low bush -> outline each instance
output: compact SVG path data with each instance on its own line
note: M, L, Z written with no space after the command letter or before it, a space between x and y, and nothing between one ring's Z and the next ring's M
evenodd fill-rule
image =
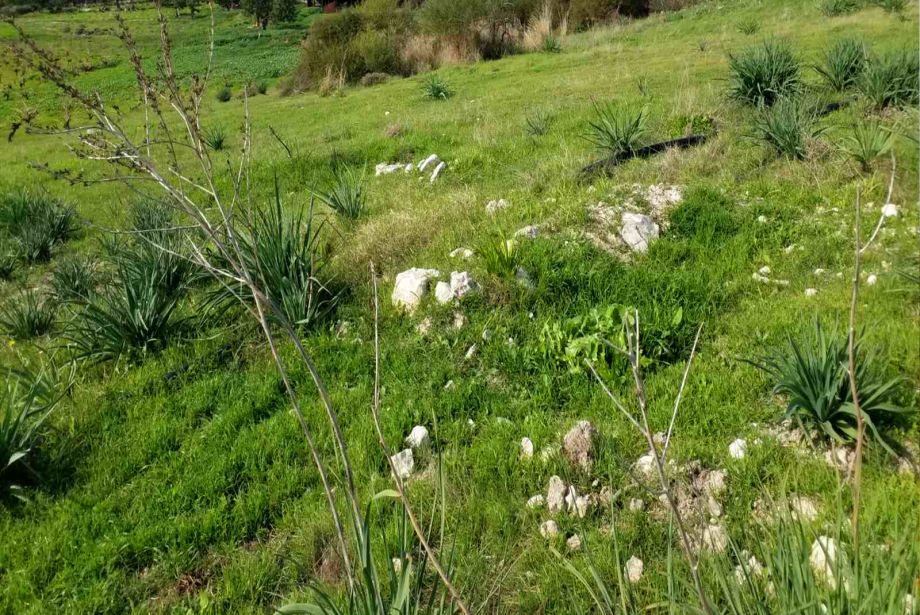
M426 98L436 100L445 100L453 96L453 91L447 82L443 78L438 75L433 75L424 81L423 88L423 92Z
M74 208L44 193L19 191L0 196L0 229L18 242L18 252L27 262L44 262L50 259L54 248L72 236L76 230L76 214Z
M878 6L891 13L902 13L906 8L909 0L873 0L873 4Z
M343 164L339 164L334 167L331 187L326 191L313 190L315 197L341 216L354 220L362 216L366 202L364 169L360 173Z
M841 150L854 159L860 166L863 171L867 172L871 170L872 163L890 151L894 143L895 137L894 133L879 122L874 120L859 120L851 128L840 145Z
M602 105L594 103L595 118L589 122L589 129L586 137L603 155L611 157L633 152L640 147L648 132L647 121L647 113L645 108L636 109L628 106L611 104Z
M749 36L754 34L759 31L760 27L760 23L755 19L747 19L738 23L737 27L739 32Z
M858 89L872 104L877 109L889 107L903 107L915 105L920 101L920 60L913 51L903 50L870 57L858 82Z
M832 47L825 51L822 63L815 67L817 71L831 90L838 92L843 92L856 85L865 68L867 60L867 50L861 41L853 39L840 39Z
M222 126L218 125L211 129L204 131L203 135L206 147L214 151L223 151L226 141L226 134Z
M232 91L229 85L225 85L219 90L218 90L215 96L219 102L227 102L231 100L232 96Z
M767 144L781 154L794 159L804 159L807 155L809 141L824 132L823 128L818 127L818 112L811 101L783 98L772 106L763 108L758 111L754 123L754 137Z
M856 436L856 415L848 373L848 341L846 335L828 334L817 321L812 332L802 331L797 338L789 336L785 347L778 348L764 358L751 362L775 379L774 394L781 395L787 400L785 416L837 442L852 442ZM866 351L862 339L856 342L856 381L860 404L869 437L888 449L881 430L893 420L910 412L895 403L899 379L885 379L878 353Z
M545 135L548 131L553 118L549 113L542 111L536 111L531 113L525 118L526 130L527 134L533 137L537 137Z
M767 41L761 45L737 55L729 55L729 94L735 101L756 106L770 106L779 99L796 94L801 85L800 62L787 44L776 41Z
M7 334L15 339L24 340L44 335L52 331L55 321L55 306L48 298L31 289L8 299L0 309L0 325Z

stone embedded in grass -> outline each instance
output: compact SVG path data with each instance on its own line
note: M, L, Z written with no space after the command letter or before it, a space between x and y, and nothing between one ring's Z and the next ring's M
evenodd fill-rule
M655 459L651 453L642 456L634 463L634 468L641 478L647 481L651 481L656 478Z
M659 237L659 227L650 217L643 214L631 212L624 212L621 218L622 226L620 232L620 236L630 249L636 252L643 253L647 251L650 243Z
M412 449L417 450L427 448L430 442L429 433L426 427L417 424L411 431L405 440L406 445Z
M556 537L559 533L559 528L557 524L554 520L547 520L540 524L540 534L545 538L550 539Z
M430 317L426 317L416 326L416 331L419 335L423 337L427 335L432 325L432 321Z
M549 481L546 500L548 510L552 513L562 512L566 505L565 500L568 490L565 484L559 476L553 475Z
M442 172L446 166L446 162L442 161L436 166L431 175L429 181L430 183L434 183Z
M471 258L474 254L473 250L463 247L458 247L450 252L449 255L452 258L458 258L467 259Z
M465 271L459 272L455 271L451 273L450 280L450 287L455 297L460 298L478 289L478 285L469 273Z
M466 318L463 313L459 311L455 311L453 317L453 325L454 329L459 330L465 326L466 322Z
M639 498L632 498L629 503L629 510L632 512L642 512L645 508L645 504L643 500Z
M474 358L478 349L477 343L476 345L475 343L470 346L465 354L464 359L468 361Z
M545 502L544 498L542 494L537 494L528 499L526 504L527 508L532 509L539 508L543 506Z
M595 504L596 498L591 496L575 496L573 505L569 510L573 509L579 518L585 518L589 513Z
M730 456L734 459L741 459L745 457L747 449L747 444L745 440L739 438L730 443L728 448Z
M819 512L817 506L813 500L806 496L795 496L790 499L790 508L793 518L806 522L813 522L818 518Z
M486 204L485 208L487 213L492 214L500 210L506 209L510 207L510 203L503 198L501 198L497 200L491 200Z
M523 459L532 459L534 452L534 445L531 439L527 437L523 437L520 443L520 457Z
M740 585L746 583L749 578L758 578L763 576L764 570L762 565L754 555L750 555L745 563L744 561L736 566L734 571L736 582ZM748 556L747 552L742 552L742 558Z
M414 458L412 450L407 448L394 455L390 458L395 468L395 472L399 478L404 479L408 478L414 472Z
M818 290L814 288L806 288L804 292L805 296L808 297L812 297L817 295L818 294Z
M430 166L436 167L441 161L437 154L432 153L425 159L418 163L417 167L420 172L423 172Z
M763 276L769 276L771 272L771 268L768 266L762 266L758 271L759 274Z
M893 203L888 203L883 206L882 211L882 215L886 218L893 217L897 217L899 212L898 206Z
M397 274L391 299L394 306L405 310L411 314L417 308L423 297L427 294L430 281L440 276L440 271L433 269L411 268Z
M567 548L571 551L577 551L581 549L582 543L580 536L577 533L568 538L566 542Z
M380 162L375 167L375 176L377 176L394 173L400 170L403 170L404 166L402 163L390 163Z
M701 548L712 553L720 553L724 551L728 544L728 537L723 525L711 523L703 530L701 538Z
M539 230L537 226L533 225L529 225L517 230L514 234L514 237L519 238L532 239L536 239L539 234Z
M597 435L597 431L589 421L581 420L564 436L563 443L563 453L570 463L578 466L585 471L590 471L593 462L594 442Z
M625 567L627 579L628 579L630 583L637 583L642 577L644 570L644 562L635 556L631 556L627 562Z
M529 274L526 270L522 268L518 268L515 273L515 279L518 284L522 287L528 290L532 290L534 288L534 284Z
M873 286L877 283L878 279L876 275L874 274L870 274L867 278L865 283L869 286Z
M448 303L454 299L454 294L452 291L449 283L440 280L435 287L435 298L440 304L444 304Z
M837 550L837 546L834 539L826 536L819 536L812 544L809 560L816 579L825 584L832 590L836 589L836 580L834 572L836 566Z

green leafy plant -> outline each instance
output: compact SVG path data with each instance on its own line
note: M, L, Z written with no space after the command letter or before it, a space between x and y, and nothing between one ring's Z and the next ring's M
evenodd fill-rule
M0 196L0 230L4 231L18 242L20 256L29 262L44 262L50 259L53 249L72 236L76 229L76 214L74 208L44 193L36 193L25 191L19 191Z
M9 280L13 275L17 267L19 258L18 246L14 241L4 236L0 236L0 280Z
M512 279L517 273L521 259L520 246L514 238L510 238L500 229L484 242L477 251L483 266L489 274L505 279Z
M544 111L534 111L525 118L526 129L528 136L537 137L545 135L548 131L553 117L548 113Z
M866 172L870 171L873 162L889 152L895 142L895 133L876 120L858 120L846 135L840 145L840 149L859 163L862 170Z
M94 262L84 258L70 258L58 264L52 273L50 281L51 294L58 303L81 303L86 301L94 291L98 281L98 270Z
M907 6L909 0L874 0L874 4L891 13L903 13Z
M782 99L772 106L762 108L757 112L754 123L754 137L774 148L778 153L794 159L804 159L807 154L808 141L820 135L825 129L817 126L819 117L814 105L808 101L792 99Z
M739 55L729 55L729 94L735 100L742 103L758 106L770 106L781 98L792 96L801 88L801 64L787 43L776 41L766 41L760 46L747 50Z
M232 96L232 91L229 85L224 85L221 89L217 91L216 95L216 99L220 102L227 102L231 100Z
M366 205L365 180L365 173L364 169L358 172L343 164L335 164L333 168L332 186L326 191L313 190L313 193L318 200L329 207L339 215L354 220L359 218L363 215Z
M429 77L423 84L423 93L427 98L437 100L445 100L453 96L454 92L446 81L440 76L435 74Z
M746 35L752 35L759 31L760 27L760 23L755 19L751 18L752 19L745 19L738 23L737 27L739 32Z
M751 362L776 380L773 392L786 398L787 402L785 417L797 421L800 425L815 429L827 437L839 442L852 442L856 436L856 418L848 372L848 347L847 336L828 335L817 321L813 333L802 332L797 340L789 335L786 347L776 349L768 357ZM862 339L856 343L856 384L864 420L870 435L885 448L889 448L880 431L884 423L910 412L894 403L899 379L884 380L877 366L878 354L864 351Z
M843 92L856 85L865 68L867 61L867 51L864 44L856 39L846 38L838 41L830 48L825 51L822 63L815 68L832 91Z
M218 125L213 128L204 132L204 140L207 147L214 151L221 151L224 149L226 142L226 134L222 126Z
M562 47L560 40L555 36L550 34L544 37L542 43L542 51L546 53L561 53Z
M916 105L920 100L920 60L914 52L905 50L870 57L858 83L858 89L872 104L877 109Z
M31 289L9 299L0 308L0 325L9 336L18 339L28 339L44 335L52 330L55 320L55 306L43 296Z
M859 0L822 0L819 5L820 10L824 15L829 17L838 16L854 12L860 8L860 4Z
M333 310L338 299L328 261L326 246L323 236L324 222L316 223L312 200L309 209L299 208L290 216L286 215L280 199L280 193L276 184L276 194L272 204L257 211L247 229L237 238L240 248L240 258L247 268L260 278L260 287L265 290L269 298L285 315L288 321L298 328L306 328L319 322ZM220 305L237 298L235 292L221 288L212 295L210 301ZM243 300L250 301L250 297L244 295Z
M59 398L47 398L39 387L26 381L19 372L7 369L5 374L4 383L0 389L0 486L16 495L22 488L16 481L22 471L29 472L28 457L35 445L38 431L56 405Z
M595 118L589 122L589 129L586 138L595 145L598 150L609 157L613 157L631 153L640 147L648 132L647 119L647 112L645 108L635 109L626 106L610 104L602 105L595 103Z

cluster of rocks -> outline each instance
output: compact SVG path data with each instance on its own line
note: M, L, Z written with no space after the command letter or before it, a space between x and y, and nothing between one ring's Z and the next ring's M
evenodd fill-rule
M446 162L442 160L436 154L432 154L417 163L392 163L384 162L378 163L375 167L375 176L379 176L396 173L401 171L407 174L409 174L415 171L419 173L430 173L429 182L434 183L446 166Z
M589 207L588 212L591 225L587 233L588 238L597 246L609 252L620 253L624 248L633 253L645 253L652 242L659 238L667 223L667 214L672 207L682 201L682 189L677 186L651 185L645 188L637 184L628 188L626 195L620 203L612 206L602 201Z
M407 479L415 472L415 454L427 451L430 441L429 433L426 427L420 425L416 425L404 440L406 448L391 456L390 460L397 476L401 479Z
M442 274L436 269L416 268L411 268L397 274L391 296L391 300L394 306L409 313L413 313L423 299L428 293L431 281L438 279ZM435 296L439 303L446 304L459 299L477 290L478 285L467 271L452 271L448 282L439 280L435 288Z

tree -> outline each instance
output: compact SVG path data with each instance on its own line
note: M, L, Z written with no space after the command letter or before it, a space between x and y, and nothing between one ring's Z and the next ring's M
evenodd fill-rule
M263 30L267 28L272 11L273 5L273 0L244 0L242 4L243 10L254 17L259 25Z
M299 0L274 0L272 11L272 19L278 22L291 22L296 20L298 10Z

